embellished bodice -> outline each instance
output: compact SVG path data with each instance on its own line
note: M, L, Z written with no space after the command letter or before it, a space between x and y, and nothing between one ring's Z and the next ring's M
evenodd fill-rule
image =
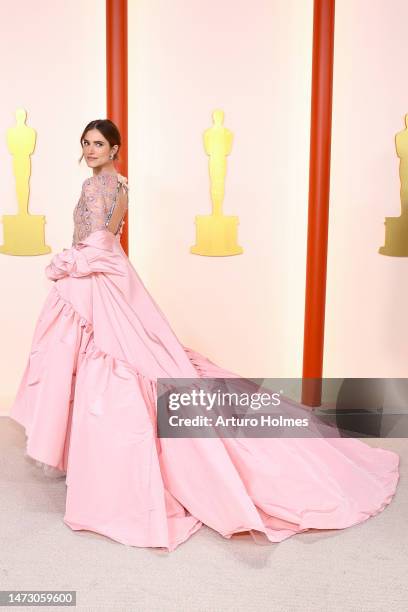
M100 173L87 179L83 182L81 194L73 213L74 227L72 246L74 246L80 241L84 239L92 233L101 229L105 229L111 231L115 234L120 234L123 228L124 219L128 206L128 197L124 198L125 202L119 222L114 230L108 228L108 226L115 208L118 204L119 199L122 189L128 194L128 186L126 177L119 174Z

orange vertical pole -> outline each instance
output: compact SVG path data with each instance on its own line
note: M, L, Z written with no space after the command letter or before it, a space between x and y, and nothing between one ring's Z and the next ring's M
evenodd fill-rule
M311 114L309 176L309 195L306 275L303 364L302 403L311 406L321 405L321 381L323 364L325 308L327 262L330 174L333 68L335 0L314 0Z
M122 139L122 145L120 151L120 160L117 164L117 169L120 174L128 177L128 46L127 33L128 29L127 16L127 0L106 0L106 51L107 97L107 117L117 125L120 131ZM124 250L128 255L128 214L126 214L121 239L121 244Z

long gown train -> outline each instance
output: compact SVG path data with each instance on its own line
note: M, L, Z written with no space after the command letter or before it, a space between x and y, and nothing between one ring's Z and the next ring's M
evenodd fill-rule
M170 552L205 524L227 538L240 531L250 531L256 542L279 542L297 533L313 529L342 529L362 522L382 511L394 497L399 477L399 455L381 448L372 448L359 440L350 438L268 438L158 438L155 432L157 378L236 377L179 342L164 315L148 292L121 246L119 236L99 229L75 246L55 255L46 269L47 277L54 281L37 322L28 361L11 412L11 417L26 428L27 456L45 466L50 466L66 477L67 493L64 521L71 529L98 532L124 544L146 547L163 547Z

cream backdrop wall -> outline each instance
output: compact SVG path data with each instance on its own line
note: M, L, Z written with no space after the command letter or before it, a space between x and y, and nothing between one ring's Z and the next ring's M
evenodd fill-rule
M130 256L148 287L165 312L181 340L227 367L248 376L296 376L301 374L304 299L312 25L312 1L260 0L250 3L242 1L129 0L129 108ZM406 376L407 309L406 259L388 258L376 253L384 241L384 216L399 215L398 163L394 148L394 134L403 128L403 115L408 112L404 54L408 8L403 1L344 0L336 6L332 171L326 324L325 369L326 376ZM101 0L41 0L41 15L36 3L18 0L4 8L0 48L2 63L0 170L0 213L14 213L16 206L11 160L6 145L6 130L13 125L15 108L22 106L28 110L28 124L37 130L38 138L32 161L30 212L47 215L46 238L54 252L71 245L72 214L87 167L77 165L79 132L86 121L105 114L105 2ZM43 272L51 256L15 257L0 255L2 298L0 306L2 328L0 410L7 410L25 365L36 319L50 285ZM242 257L204 258L188 253L194 241L194 215L209 213L207 159L202 147L202 133L210 124L212 110L220 106L225 112L225 124L235 133L234 146L228 164L224 213L240 215L239 241L246 251Z
M407 284L408 262L406 258L388 257L378 254L378 248L384 244L384 217L400 215L398 160L395 152L394 135L404 128L404 116L408 111L408 83L406 79L406 24L408 20L408 4L402 0L389 3L384 0L343 0L336 4L332 168L326 320L325 375L336 377L406 377L408 373L407 347L408 343L408 291Z
M83 128L89 120L106 115L105 48L105 3L101 0L42 0L38 2L16 0L2 6L2 23L0 43L2 93L0 103L0 214L12 214L17 210L12 163L6 144L6 130L15 123L14 111L23 106L28 112L28 124L37 131L37 141L32 163L29 212L47 215L46 240L54 253L72 245L72 213L79 196L82 181L88 173L85 163L79 166L77 161L80 155L79 138ZM31 257L0 255L1 294L0 307L1 336L0 411L6 412L15 393L29 353L35 323L51 283L45 276L44 269L53 254ZM0 223L1 240L3 231Z
M254 3L221 1L213 2L178 0L129 0L129 108L130 258L182 341L232 370L251 377L301 375L304 298L310 103L312 1L258 0ZM16 206L10 157L5 144L5 132L12 124L15 107L24 106L28 111L29 124L39 132L31 181L30 212L47 215L46 237L54 253L71 244L73 208L78 198L81 182L88 172L77 165L79 131L88 120L105 115L105 5L104 1L70 2L42 1L40 18L37 4L17 1L7 9L8 30L3 32L0 49L9 62L3 65L2 79L9 84L0 102L3 142L0 152L1 213L13 212ZM39 311L50 285L43 272L52 255L37 257L0 256L1 275L4 289L1 305L2 335L2 406L7 409L22 374ZM191 255L188 250L195 240L194 215L210 213L207 159L202 146L202 131L211 125L211 112L219 107L225 111L225 125L235 133L234 146L228 164L224 213L240 215L239 241L245 250L243 257L208 258Z
M230 370L252 377L300 376L302 362L309 140L312 25L312 2L308 0L205 1L201 0L129 0L129 169L131 193L130 212L130 255L146 284L168 317L180 339ZM225 111L225 125L234 132L233 151L228 158L224 213L240 216L239 242L244 248L244 255L221 258L200 257L189 253L189 248L195 241L194 215L210 213L208 162L202 143L202 133L211 123L211 113L217 107Z

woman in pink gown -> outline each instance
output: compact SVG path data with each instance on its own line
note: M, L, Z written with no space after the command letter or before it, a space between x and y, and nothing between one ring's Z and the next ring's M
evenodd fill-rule
M72 246L53 256L45 274L53 283L37 322L27 364L10 415L26 429L26 456L47 472L65 477L67 491L64 521L71 529L97 532L125 544L143 547L160 547L171 551L205 524L227 538L238 532L250 532L255 541L279 542L295 534L312 529L342 529L364 521L382 511L393 498L399 478L399 455L351 438L157 438L157 378L178 378L237 377L179 342L164 315L146 289L119 242L126 211L128 188L126 178L117 173L113 164L120 146L120 133L110 120L96 120L87 125L81 137L82 152L94 176L84 181L80 198L74 212L74 232Z

